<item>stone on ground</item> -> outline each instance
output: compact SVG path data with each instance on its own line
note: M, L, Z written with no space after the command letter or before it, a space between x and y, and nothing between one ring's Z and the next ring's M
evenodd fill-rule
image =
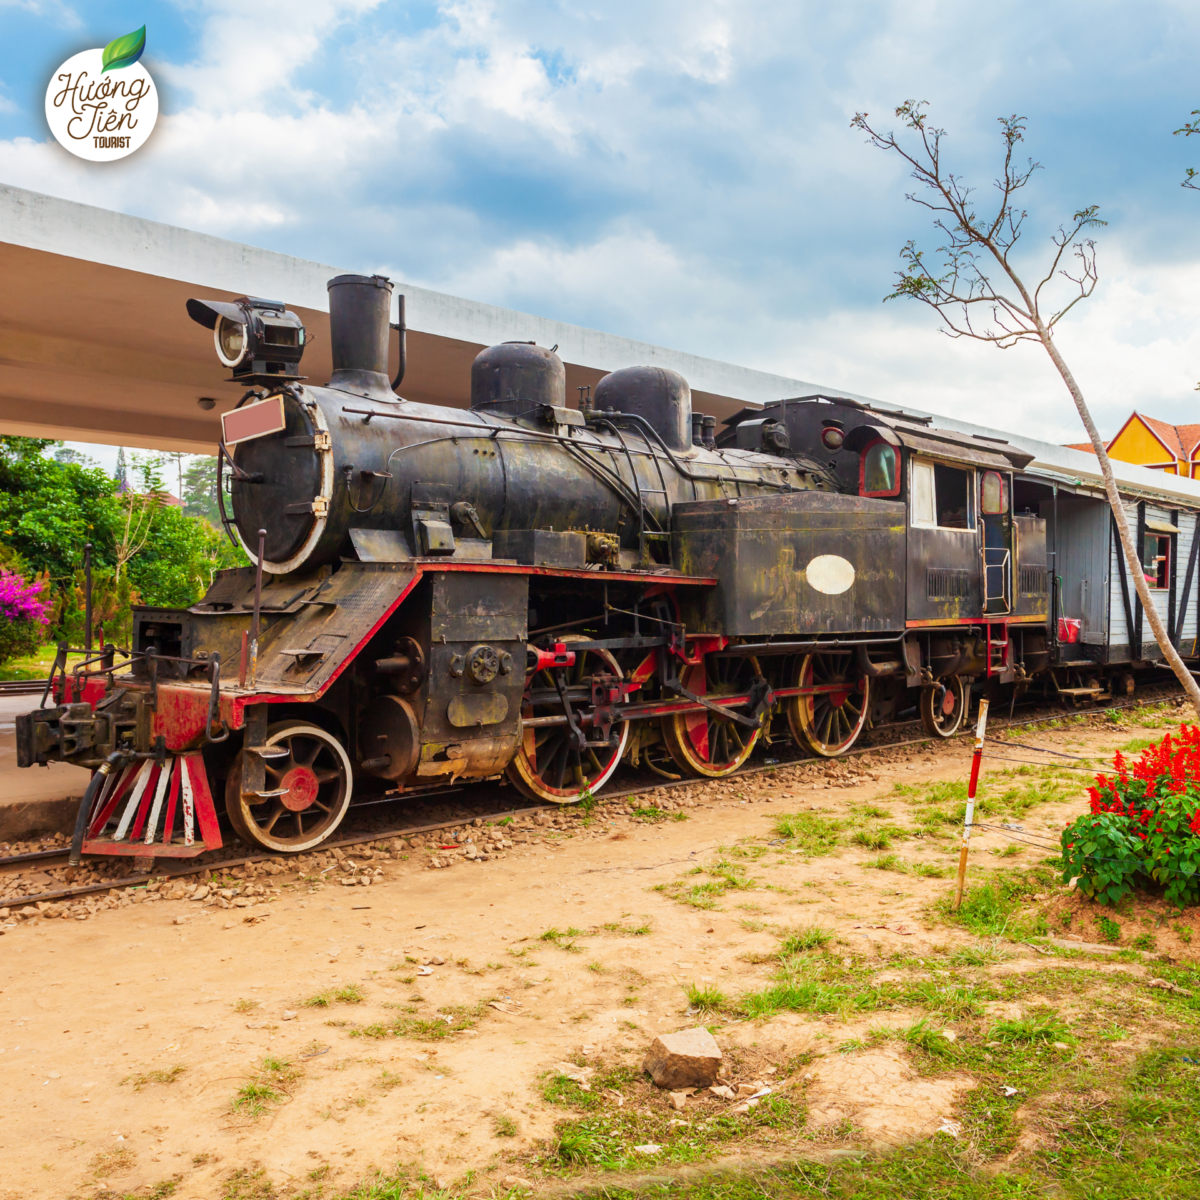
M643 1069L648 1072L658 1087L676 1090L685 1087L707 1087L716 1079L722 1060L722 1053L714 1038L705 1028L694 1028L656 1037L651 1045L643 1062Z

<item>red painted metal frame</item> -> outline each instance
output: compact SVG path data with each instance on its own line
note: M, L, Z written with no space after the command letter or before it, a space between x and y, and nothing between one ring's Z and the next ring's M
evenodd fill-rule
M877 498L896 498L900 496L902 488L903 467L903 458L899 447L883 438L876 438L861 450L859 462L859 494L864 497ZM895 455L896 465L896 483L894 489L889 491L864 491L866 455L876 444L883 444L889 446Z
M171 773L163 831L164 840L145 842L143 836L162 768L155 765L140 801L137 816L125 839L117 841L100 833L131 788L139 769L136 764L126 768L125 777L91 823L82 847L83 854L114 856L168 858L189 858L223 847L218 818L201 754L191 753L166 759ZM195 824L199 836L190 844L174 838L174 823L181 796L183 771L187 772L191 787Z

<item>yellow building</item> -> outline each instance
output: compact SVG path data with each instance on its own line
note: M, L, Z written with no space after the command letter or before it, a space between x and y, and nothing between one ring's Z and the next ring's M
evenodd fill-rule
M1174 425L1139 413L1135 411L1106 446L1110 458L1193 478L1200 478L1200 424ZM1091 443L1070 444L1068 448L1092 452Z

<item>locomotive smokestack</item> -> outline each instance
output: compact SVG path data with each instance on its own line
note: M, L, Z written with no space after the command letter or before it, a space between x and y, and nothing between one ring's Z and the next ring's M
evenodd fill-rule
M333 372L328 386L363 396L395 399L388 376L388 352L390 331L391 281L381 276L341 275L329 281L330 329Z

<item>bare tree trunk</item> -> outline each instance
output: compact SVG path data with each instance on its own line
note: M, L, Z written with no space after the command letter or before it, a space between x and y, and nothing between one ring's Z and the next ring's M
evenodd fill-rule
M1039 317L1035 317L1041 341L1069 391L1095 451L1123 551L1126 567L1132 575L1136 592L1156 641L1198 714L1200 714L1200 687L1174 646L1151 596L1145 579L1140 556L1130 530L1126 512L1115 481L1106 448L1098 432L1082 393L1071 372L1054 343L1050 332ZM1169 567L1173 572L1177 566L1173 561ZM1199 524L1194 536L1200 536Z

